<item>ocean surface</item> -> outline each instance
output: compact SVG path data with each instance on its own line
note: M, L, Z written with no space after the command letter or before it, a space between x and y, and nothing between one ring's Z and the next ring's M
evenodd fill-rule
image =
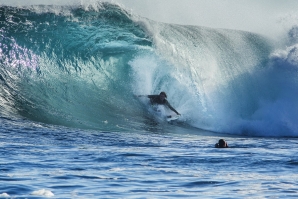
M44 5L15 7L1 5L0 13L0 198L234 198L298 198L298 122L298 26L293 25L281 41L277 42L262 35L244 31L161 23L134 14L118 5L107 3L98 3L91 6L70 5L66 6ZM153 112L147 98L136 95L158 94L162 91L166 91L170 104L182 115L178 120L168 122ZM213 146L222 138L228 142L230 148L218 149Z

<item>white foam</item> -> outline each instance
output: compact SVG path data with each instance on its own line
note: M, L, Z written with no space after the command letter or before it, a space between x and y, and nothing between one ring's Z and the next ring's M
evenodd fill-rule
M1 195L0 193L0 197L9 197L11 196L6 193L2 193Z
M51 191L43 189L35 191L34 190L31 194L31 195L35 195L49 197L53 197L54 195Z

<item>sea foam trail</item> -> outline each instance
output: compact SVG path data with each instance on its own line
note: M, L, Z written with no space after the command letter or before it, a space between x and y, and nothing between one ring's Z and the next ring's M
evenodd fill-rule
M1 115L7 117L21 117L40 122L73 127L99 129L105 131L119 131L147 129L152 123L152 119L146 108L148 100L135 98L134 94L154 94L166 90L170 103L183 115L179 121L187 125L222 133L245 134L260 136L298 136L297 127L294 121L297 114L296 83L297 52L293 33L290 47L278 50L274 48L273 42L259 35L241 31L158 23L129 13L119 6L107 3L99 3L94 6L61 6L1 7L1 24L0 28L1 50Z

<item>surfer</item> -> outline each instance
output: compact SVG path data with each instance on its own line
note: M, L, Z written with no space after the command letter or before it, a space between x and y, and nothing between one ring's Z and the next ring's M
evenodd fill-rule
M162 92L158 95L138 95L138 97L146 97L150 98L151 105L152 104L156 104L165 105L174 112L178 115L182 115L174 109L167 100L167 96L165 92Z
M218 143L215 144L215 147L218 148L228 148L228 144L227 143L224 139L220 139L218 142Z

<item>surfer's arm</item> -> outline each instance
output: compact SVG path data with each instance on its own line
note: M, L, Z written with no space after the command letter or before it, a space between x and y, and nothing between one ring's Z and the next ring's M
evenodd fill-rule
M158 96L159 95L136 95L139 97L147 97L151 99L152 98L154 98Z
M171 110L177 114L178 115L180 115L180 113L175 110L169 103L167 100L166 104L170 109Z
M148 97L148 95L137 95L137 97Z

